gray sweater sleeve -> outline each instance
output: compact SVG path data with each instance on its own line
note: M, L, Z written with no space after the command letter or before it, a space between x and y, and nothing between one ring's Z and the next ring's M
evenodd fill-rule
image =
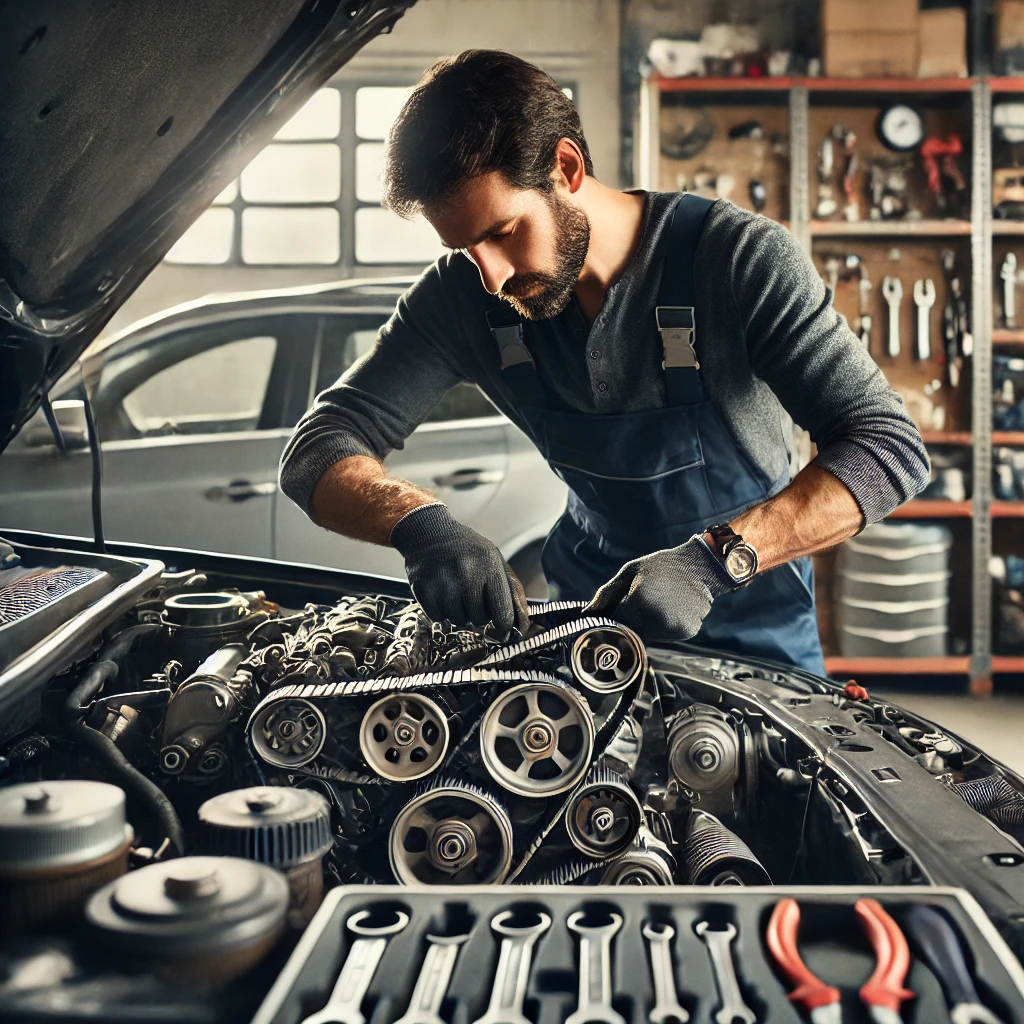
M851 491L868 523L876 522L919 493L929 483L930 463L920 432L907 413L901 399L832 304L832 298L808 257L788 231L763 217L751 217L738 221L730 254L731 300L737 305L753 370L772 390L795 422L808 431L819 452L814 463L832 473Z
M434 266L399 301L396 311L382 328L372 351L352 365L335 384L318 395L311 410L302 417L281 458L280 487L308 516L312 495L323 473L343 458L359 455L383 459L394 449L399 449L450 388L464 378L444 353L439 335L445 328L458 330L456 316L438 316L438 310L444 308L445 297Z

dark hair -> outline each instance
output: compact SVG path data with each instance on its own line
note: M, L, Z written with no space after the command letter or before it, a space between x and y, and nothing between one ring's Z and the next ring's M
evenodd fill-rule
M492 171L500 172L512 187L550 192L557 142L569 137L582 151L587 174L593 174L591 158L575 106L551 77L537 67L509 53L495 50L470 50L439 60L427 69L391 127L387 142L383 179L383 204L406 218L450 198L470 179Z

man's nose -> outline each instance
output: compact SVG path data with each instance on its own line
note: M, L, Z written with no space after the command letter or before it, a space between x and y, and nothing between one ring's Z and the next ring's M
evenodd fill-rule
M487 292L491 294L497 294L508 280L514 275L515 271L511 263L498 252L493 249L488 250L484 247L475 247L470 253L479 270L482 282Z

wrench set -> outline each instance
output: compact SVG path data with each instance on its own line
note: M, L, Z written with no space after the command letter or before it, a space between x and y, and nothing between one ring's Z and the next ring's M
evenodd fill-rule
M1024 1024L1024 972L976 902L962 890L927 887L588 887L541 886L341 887L330 892L251 1024L777 1024L946 1024Z

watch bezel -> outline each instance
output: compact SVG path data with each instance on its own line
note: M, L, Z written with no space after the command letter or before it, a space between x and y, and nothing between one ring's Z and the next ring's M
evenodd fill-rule
M731 580L738 586L744 585L752 580L758 571L759 559L757 551L727 524L717 524L706 528L713 541L712 550L724 570ZM729 556L741 548L749 556L752 564L748 572L738 576L729 568Z

